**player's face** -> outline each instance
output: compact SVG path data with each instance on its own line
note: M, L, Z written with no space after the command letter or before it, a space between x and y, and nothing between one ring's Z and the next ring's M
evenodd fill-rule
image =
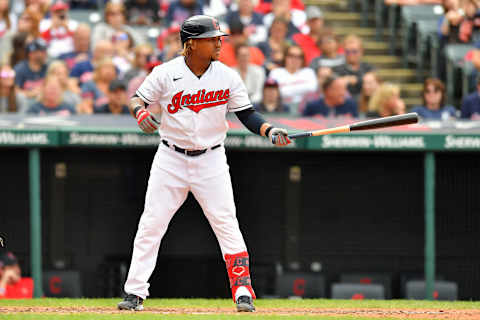
M211 38L197 39L196 48L196 54L203 58L213 60L213 61L218 60L220 53L220 49L222 44L222 40L221 37L213 37Z

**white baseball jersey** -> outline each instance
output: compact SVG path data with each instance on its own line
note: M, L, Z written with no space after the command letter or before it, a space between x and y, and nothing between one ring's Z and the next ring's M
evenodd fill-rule
M162 116L159 131L162 138L184 149L204 149L214 146L223 142L226 136L228 124L225 117L227 112L237 112L248 108L252 106L245 86L239 75L233 70L218 61L212 61L209 67L201 77L196 76L187 65L183 57L179 57L154 68L136 92L141 99L148 104L158 103L162 109Z

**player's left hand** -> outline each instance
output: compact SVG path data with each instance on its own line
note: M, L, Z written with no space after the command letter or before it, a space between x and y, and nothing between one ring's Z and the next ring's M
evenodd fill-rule
M288 133L286 129L280 128L272 128L269 133L269 137L272 143L277 146L285 146L291 143L291 141L288 137Z
M143 108L136 112L136 117L138 125L141 129L143 131L146 133L153 133L158 129L159 123L149 111Z

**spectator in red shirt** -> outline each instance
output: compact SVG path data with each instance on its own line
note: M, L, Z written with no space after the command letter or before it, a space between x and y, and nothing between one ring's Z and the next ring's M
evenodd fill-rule
M323 13L318 7L314 6L309 6L306 11L307 19L308 33L296 33L292 38L294 42L302 48L305 53L305 61L306 65L309 65L313 59L321 55L321 50L317 44L318 44L322 35L324 24Z
M12 286L19 282L21 278L21 270L17 259L11 252L7 252L0 256L0 298L8 298L7 286Z
M65 2L60 0L53 3L50 8L51 17L50 24L46 30L42 28L41 37L48 43L48 55L53 58L56 58L63 54L66 54L74 51L74 32L78 25L76 21L69 19L68 15L69 5Z

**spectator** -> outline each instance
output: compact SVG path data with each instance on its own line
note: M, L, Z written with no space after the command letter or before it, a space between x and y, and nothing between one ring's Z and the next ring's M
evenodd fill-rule
M0 67L0 114L8 112L12 113L17 112L23 113L25 110L21 108L25 106L19 102L19 98L15 87L15 72L10 65L6 64Z
M55 76L58 79L62 88L63 94L62 100L67 104L75 107L81 102L80 93L80 89L75 79L69 78L69 74L68 69L65 62L58 60L51 62L47 70L47 77Z
M317 86L317 80L315 74L312 69L304 67L304 55L302 50L299 46L293 45L288 47L285 54L285 67L275 69L271 71L269 77L279 82L280 92L285 102L290 106L290 110L293 114L297 114L297 108L304 95L315 90Z
M459 7L459 0L443 0L443 8L444 14L439 20L439 26L438 33L439 37L447 43L454 43L458 42L459 31L460 25L463 20L464 16L464 12Z
M312 101L320 99L323 95L323 84L328 77L332 76L333 72L331 68L325 67L321 67L316 71L317 81L317 90L313 92L308 93L304 95L298 107L298 113L302 115L304 111L307 104L308 103Z
M77 63L91 59L90 44L90 38L91 30L89 25L84 23L80 23L77 27L73 35L73 51L63 54L61 54L58 58L65 61L70 71Z
M93 80L82 85L82 95L81 93L82 101L77 109L79 113L91 114L94 113L94 109L98 108L107 103L108 103L108 89L111 82L117 78L117 74L115 66L112 60L107 58L96 65L94 71Z
M97 114L131 114L127 105L128 101L126 84L122 81L118 80L114 80L109 84L109 89L107 94L108 96L108 103L103 105L93 111Z
M125 4L127 12L127 18L128 24L132 25L151 25L159 23L159 2L156 0L126 0Z
M288 23L285 19L281 18L276 18L272 23L269 31L269 35L267 41L258 44L258 48L260 49L267 60L271 60L272 56L272 51L280 49L285 50L287 44L291 44L287 36L287 29Z
M180 37L180 27L176 26L168 28L161 42L161 48L160 57L159 57L161 61L166 62L174 58L179 56L182 49L182 45Z
M58 78L54 76L45 79L45 81L42 87L42 92L40 97L40 101L34 104L29 108L28 113L36 114L41 115L49 114L60 115L70 115L76 113L74 106L63 102L63 91L62 87Z
M11 252L7 252L0 255L0 299L12 298L10 291L16 284L20 282L21 278L21 270L17 259Z
M283 67L284 62L285 58L285 52L288 46L287 42L277 47L272 47L272 50L270 56L265 62L263 66L265 70L267 76L269 75L272 70L278 68Z
M32 41L40 36L40 28L39 28L42 17L41 13L35 10L34 6L28 6L23 12L20 17L18 21L17 28L18 32L23 32L27 33L26 41L28 42Z
M200 1L194 0L176 0L171 2L168 9L165 19L165 25L170 26L174 24L178 25L182 24L184 20L194 15L199 15L203 14L202 6Z
M17 20L16 16L12 13L9 13L9 0L0 0L0 57L1 61L5 61L5 56L9 55L12 49L12 39L14 34L16 30Z
M346 87L346 81L335 75L333 75L324 80L323 87L323 97L322 97L307 104L303 114L305 116L312 116L319 115L326 117L346 115L354 117L358 117L357 105L355 101L349 97Z
M368 112L368 108L369 102L374 93L378 88L382 82L380 78L377 73L372 71L364 74L362 81L363 83L358 105L359 105L359 115L365 116Z
M18 91L25 103L31 104L35 98L39 96L42 83L45 77L47 69L46 59L47 60L46 48L47 49L45 41L41 38L37 38L31 42L27 43L26 47L27 55L27 60L21 61L14 67L16 75L15 79L15 83Z
M19 32L13 36L12 43L12 48L13 46L10 56L10 65L13 66L17 65L20 62L26 59L27 58L26 47L26 43L28 35L28 33L24 32Z
M237 62L235 54L235 48L240 45L247 44L248 46L248 39L245 28L238 18L229 25L230 33L229 37L222 45L220 53L219 61L220 61L230 67L234 67L237 66ZM250 63L252 63L260 66L264 64L265 58L261 50L253 46L249 46L250 54Z
M461 118L466 119L471 119L476 120L480 119L480 77L477 77L477 80L476 91L470 94L466 97L463 100L461 107Z
M333 68L338 67L345 64L345 56L338 53L338 41L336 37L331 29L325 29L320 39L320 45L322 53L320 57L317 57L312 60L310 64L310 68L316 70L320 67L326 67Z
M133 39L133 45L135 46L146 42L144 38L139 34L131 27L125 24L126 16L125 18L126 11L124 5L120 2L108 2L105 7L104 12L104 16L105 22L101 22L96 25L93 31L91 42L93 47L101 40L107 40L113 42L116 40L116 35L128 33Z
M308 6L306 12L307 23L308 29L308 33L301 32L294 34L292 38L294 42L302 48L305 54L305 61L306 65L310 65L311 61L315 58L321 56L321 51L317 44L319 43L323 32L324 23L323 14L321 10L316 6Z
M288 22L288 29L287 34L289 38L300 31L305 25L306 19L306 15L304 10L295 9L290 7L291 0L272 0L272 12L264 16L264 25L269 28L275 18L282 18Z
M92 59L81 61L75 64L70 74L71 77L75 78L80 87L83 84L91 80L93 75L93 71L95 67L95 65L102 61L106 58L113 59L114 48L112 42L105 40L100 40L94 48L93 53Z
M465 43L474 42L480 41L480 18L479 5L477 0L465 0L464 5L465 16L460 25L459 34L459 40Z
M47 42L48 48L47 53L52 58L56 58L63 54L74 52L74 42L73 37L79 22L69 19L68 14L69 5L61 0L54 2L50 8L51 17L42 27L41 37Z
M127 95L128 97L132 97L143 82L147 76L147 74L151 73L152 71L156 66L161 64L161 62L157 61L153 61L148 63L147 63L146 67L147 71L145 74L141 74L135 77L128 83L127 90ZM161 115L161 106L157 103L148 106L147 109L152 113Z
M127 83L135 77L142 75L146 75L147 65L151 58L150 58L153 54L153 49L151 45L147 44L143 44L135 47L134 52L135 57L134 58L133 67L124 75L123 80Z
M262 87L264 83L265 79L265 73L263 68L259 66L250 63L250 55L249 46L244 44L237 47L236 51L236 55L238 63L237 67L235 69L239 74L245 84L251 102L254 103L260 102L262 97Z
M283 104L280 93L278 83L275 79L267 78L263 86L263 93L261 102L254 104L254 109L262 113L289 113L289 108L287 105Z
M238 0L238 10L233 11L229 11L226 18L226 22L229 24L234 20L239 18L243 25L246 26L246 30L249 40L252 44L256 44L265 41L267 37L267 30L263 23L263 15L254 11L254 5L252 0Z
M383 83L375 92L371 98L369 104L369 112L367 113L367 117L383 117L397 115L405 113L405 105L404 101L400 97L400 90L399 86L394 84L388 83Z
M115 33L113 44L114 52L112 59L117 69L119 78L123 78L124 74L130 70L132 66L134 58L133 50L134 46L133 38L127 33Z
M272 0L258 0L255 9L255 11L264 14L266 14L272 11L272 4L273 6ZM302 1L303 0L291 0L290 3L290 8L293 9L304 11L305 7Z
M362 89L362 79L364 74L373 70L373 67L369 64L361 61L363 56L363 47L362 40L358 37L354 35L349 35L344 40L344 50L346 59L345 64L335 67L333 71L338 75L346 80L348 84L347 88L349 92L354 98L356 101Z
M445 120L456 116L456 110L454 106L445 106L445 86L441 80L433 78L427 78L424 83L423 98L423 105L414 107L411 111L416 112L422 117L428 119L440 119Z

